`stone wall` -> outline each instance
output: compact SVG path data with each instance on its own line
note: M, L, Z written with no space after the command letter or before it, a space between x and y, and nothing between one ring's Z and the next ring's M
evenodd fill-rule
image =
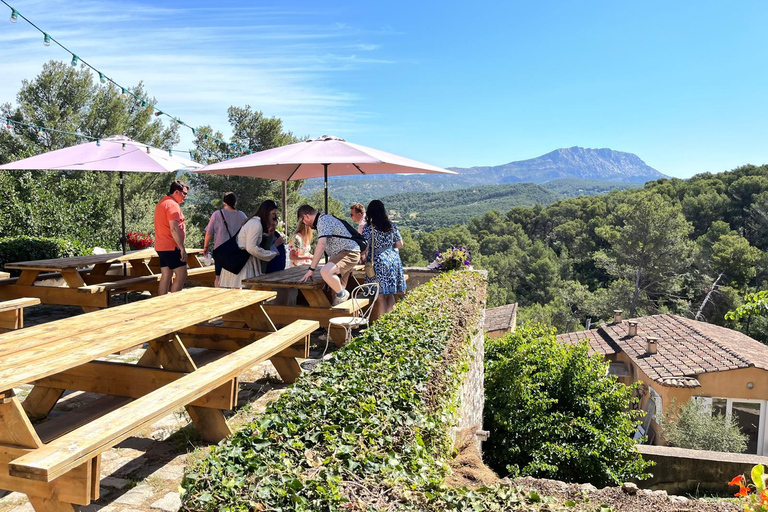
M483 328L485 317L485 309L483 309L482 315L477 326L474 327L474 334L471 341L472 355L468 370L460 387L460 403L457 423L453 430L454 443L457 447L471 442L479 456L481 451L480 441L484 440L483 436L477 437L476 433L482 429L484 402L484 348L485 334Z
M768 457L752 455L686 449L663 446L639 445L638 449L645 459L657 463L648 470L653 474L652 478L637 483L642 488L657 490L665 490L670 493L681 495L687 494L694 495L710 494L731 495L739 490L734 487L730 487L726 484L737 475L746 474L748 479L753 465L760 464L768 466Z

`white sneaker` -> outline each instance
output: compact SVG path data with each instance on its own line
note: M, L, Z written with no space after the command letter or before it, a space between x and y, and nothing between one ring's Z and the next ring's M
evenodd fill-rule
M341 296L334 296L332 303L333 307L344 302L349 299L350 295L349 291L345 290L344 289Z

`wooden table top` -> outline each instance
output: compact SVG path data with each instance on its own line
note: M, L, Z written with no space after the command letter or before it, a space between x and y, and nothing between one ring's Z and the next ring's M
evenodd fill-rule
M10 332L0 335L0 392L72 368L118 351L126 349L179 330L270 299L276 296L275 292L202 287L196 287L165 295Z
M300 282L303 277L309 268L309 265L300 265L302 266L287 268L284 270L262 275L243 280L243 285L248 286L253 289L268 290L278 288L313 289L322 287L324 282L320 272L322 266L318 266L314 272L312 281Z
M58 271L70 269L75 269L100 264L125 263L134 260L145 260L157 257L157 253L153 247L135 251L129 251L124 255L120 252L115 252L103 254L41 260L22 262L5 263L5 268L23 270ZM193 254L202 253L203 249L191 249L186 249L188 254Z

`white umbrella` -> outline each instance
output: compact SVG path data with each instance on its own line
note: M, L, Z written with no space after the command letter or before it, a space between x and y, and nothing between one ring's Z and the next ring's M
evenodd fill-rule
M245 176L286 181L324 177L325 208L328 212L328 191L327 180L328 176L377 174L387 173L392 174L412 174L431 173L458 174L452 171L382 151L351 143L333 136L322 137L267 150L210 165L192 172Z
M122 236L121 241L124 254L126 250L124 194L123 172L148 172L152 173L183 172L203 167L196 162L176 155L172 155L171 151L155 148L123 136L116 135L110 137L49 152L13 162L0 166L0 170L78 170L101 171L119 171L119 177Z

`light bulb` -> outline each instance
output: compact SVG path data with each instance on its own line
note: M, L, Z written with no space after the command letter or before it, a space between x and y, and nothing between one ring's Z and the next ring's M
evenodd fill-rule
M43 130L44 129L40 128L38 130L38 136L41 137L42 137L44 133L43 134Z
M147 146L146 151L147 154L150 154L150 148L151 147Z
M122 143L122 150L125 151L126 149L126 144L124 143Z
M126 98L127 96L127 90L124 88L122 88L122 95L121 93L122 98Z
M44 33L44 45L46 46L50 46L51 42L51 37L46 33Z
M105 82L106 84L106 78L103 72L99 72L99 75L100 83L104 84Z
M173 157L171 156L173 156L172 151L173 150L169 149L169 156Z
M180 125L184 123L180 120L181 119L175 118L175 122L176 120L177 124L181 124Z
M100 147L101 146L100 139L97 139L96 142L97 147Z
M160 110L158 110L155 112L155 116L158 117L162 115L164 113Z
M14 9L12 9L12 12L10 20L12 23L16 23L17 22L19 13Z
M71 66L75 67L77 66L79 61L79 57L77 55L73 54L73 57L71 61Z

